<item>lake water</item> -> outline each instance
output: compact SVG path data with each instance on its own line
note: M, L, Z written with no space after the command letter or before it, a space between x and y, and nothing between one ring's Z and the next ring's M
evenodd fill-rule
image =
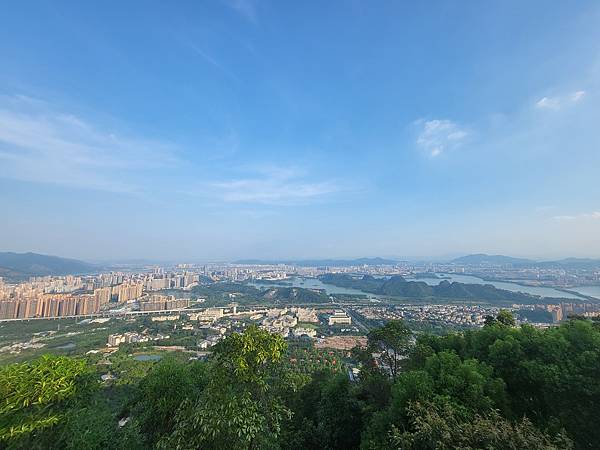
M285 282L289 284L284 285L275 283L271 284L265 283L249 283L259 289L263 288L278 287L295 287L311 289L322 289L328 294L366 295L373 298L377 298L374 294L365 292L355 289L340 287L329 284L322 283L319 279L313 278L292 277L285 280Z
M584 295L590 296L595 298L600 299L600 286L580 286L582 287L577 287L569 288L569 290L580 293Z
M459 282L469 284L490 284L497 288L515 292L522 292L543 297L558 298L568 298L579 299L583 298L574 294L563 292L553 288L530 286L523 286L515 283L498 281L486 281L480 278L474 276L455 274L439 274L445 278L432 278L406 279L410 281L422 281L430 285L436 285L445 280L452 282ZM285 280L289 284L285 285L277 284L268 284L264 283L252 285L259 288L276 287L299 287L313 289L322 289L328 294L366 295L371 298L378 298L373 294L354 289L339 287L323 283L319 279L311 278L293 277ZM591 286L572 289L571 290L587 295L600 297L600 286Z
M161 359L162 357L161 355L151 354L141 354L133 357L134 360L139 361L157 361Z
M422 281L430 285L436 285L445 279L451 282L457 282L469 284L487 284L492 285L497 288L515 292L522 292L543 297L558 298L571 298L580 299L582 298L572 293L563 292L553 288L532 286L525 286L515 283L499 281L486 281L480 278L474 276L455 274L439 274L445 278L423 278L410 281Z

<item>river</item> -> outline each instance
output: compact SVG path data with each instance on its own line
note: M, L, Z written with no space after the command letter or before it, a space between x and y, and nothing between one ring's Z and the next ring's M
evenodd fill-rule
M487 281L475 276L455 274L439 274L442 278L422 278L410 281L423 281L430 285L436 285L445 279L451 282L458 282L468 284L487 284L492 285L497 288L515 292L519 292L526 293L543 297L556 298L566 298L581 299L583 298L574 294L547 287L529 286L521 285L516 283L501 281Z
M500 281L487 281L475 276L455 274L439 274L442 278L434 278L406 279L409 281L422 281L430 285L436 285L445 280L452 282L459 282L469 284L490 284L497 288L515 292L522 292L543 297L556 298L562 298L583 299L574 294L547 287L526 286L515 283ZM313 278L292 277L285 280L288 285L260 283L251 285L259 288L274 287L297 287L313 289L322 289L328 294L336 294L365 295L372 298L378 298L373 294L354 289L334 286L329 284L322 283L319 279ZM596 297L600 299L600 286L591 286L569 289L578 292L582 294Z
M596 298L600 300L600 286L578 286L580 287L575 287L569 288L569 290L580 293L584 295L589 296Z
M366 295L373 298L377 298L374 294L365 292L355 289L340 287L329 284L322 283L319 279L314 278L292 277L285 280L286 285L274 283L273 284L263 283L248 283L260 289L262 288L279 287L297 287L311 289L319 289L323 290L328 294Z

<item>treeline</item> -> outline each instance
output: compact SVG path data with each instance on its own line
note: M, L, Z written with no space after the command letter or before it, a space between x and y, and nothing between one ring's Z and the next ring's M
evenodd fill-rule
M525 293L515 292L499 289L491 285L483 284L468 284L443 280L437 285L429 285L422 281L408 281L401 276L393 276L389 278L377 278L367 275L359 278L344 274L324 274L319 277L322 282L336 286L356 289L375 294L409 298L436 299L449 299L471 301L475 300L504 305L516 303L540 303L542 299Z
M329 298L324 292L305 288L281 286L267 288L262 290L254 286L245 283L225 282L217 282L207 285L200 285L193 288L191 292L193 296L205 298L207 306L222 306L231 303L233 300L242 305L259 303L264 302L294 304L316 303L316 304L329 302Z
M594 449L600 440L600 326L590 320L572 320L558 327L542 330L527 326L515 327L511 313L503 312L496 318L489 318L482 329L436 337L422 333L416 339L403 322L393 321L369 333L368 348L352 350L361 370L358 379L351 381L347 373L331 370L305 374L292 370L286 358L286 342L280 337L251 326L242 334L233 334L217 345L209 362L179 362L170 358L155 364L146 376L119 396L99 384L93 369L80 360L47 357L28 363L10 365L0 369L0 446L12 449L282 449Z
M263 296L262 298L286 304L290 304L321 303L328 303L330 300L327 294L322 291L313 290L304 288L292 287L276 287L268 290Z

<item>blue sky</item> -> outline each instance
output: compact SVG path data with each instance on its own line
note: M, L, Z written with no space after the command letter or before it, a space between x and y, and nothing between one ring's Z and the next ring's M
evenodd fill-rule
M190 260L220 260L247 257L272 258L374 256L434 257L475 252L490 252L542 258L600 255L600 5L596 2L453 2L312 2L216 0L181 2L105 2L31 1L6 4L0 17L0 250L41 252L90 259L151 258Z

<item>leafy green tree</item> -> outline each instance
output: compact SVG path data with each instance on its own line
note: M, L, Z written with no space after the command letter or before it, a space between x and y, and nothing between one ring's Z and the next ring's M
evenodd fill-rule
M234 333L216 346L210 368L208 385L197 402L188 401L180 408L175 419L175 427L173 433L158 444L163 448L190 449L216 449L227 448L238 449L275 448L283 420L290 415L282 400L280 391L283 387L279 384L284 378L280 372L280 362L286 347L285 341L279 336L252 326L242 334Z
M484 326L489 326L493 325L497 323L496 318L491 315L486 315L484 318Z
M516 325L515 319L512 313L507 310L503 309L498 312L498 314L494 317L490 315L485 316L484 323L485 326L499 325L512 327Z
M476 414L472 416L446 400L438 399L437 401L421 403L417 402L410 403L408 407L408 427L402 428L392 427L389 437L390 448L422 450L481 449L508 450L519 449L542 450L563 450L572 448L572 442L562 435L550 436L535 428L527 418L513 423L503 417L494 409L484 415Z
M140 431L134 424L128 424L122 428L118 426L118 419L116 413L109 403L103 397L98 397L85 406L71 409L66 416L60 432L55 434L54 442L57 448L68 450L144 450L148 448L145 444Z
M28 435L36 435L49 428L57 425L62 421L69 407L92 391L93 383L91 374L84 361L63 357L44 356L32 362L13 364L0 368L0 442L15 439L26 439Z
M499 323L506 326L515 326L516 322L514 317L512 313L509 310L501 309L497 315L496 320Z
M428 346L430 352L454 351L462 360L475 359L492 368L494 376L502 379L506 387L506 407L503 412L507 418L515 420L527 416L535 426L558 434L563 427L577 448L595 448L600 440L600 427L589 425L597 422L600 400L600 329L588 320L571 320L559 326L541 330L528 325L513 327L502 325L486 326L478 330L418 340L417 345Z
M206 364L202 363L184 363L171 358L165 358L151 369L145 378L140 381L137 392L131 406L131 411L149 445L155 445L161 437L170 434L173 430L175 422L175 413L184 401L196 401L207 382L205 374Z
M395 380L400 370L401 359L405 357L408 353L410 345L411 331L402 321L393 320L388 322L381 328L375 329L370 332L368 336L368 344L370 352L376 352L380 354L380 360L389 372L391 378Z
M473 359L463 360L455 353L450 351L443 351L428 357L420 370L409 370L401 372L392 388L392 396L389 408L374 413L363 435L362 447L366 449L386 448L388 446L387 437L393 426L402 429L410 429L409 407L413 403L426 403L442 397L452 403L465 414L472 416L477 413L486 413L496 408L505 408L506 400L503 381L493 376L492 368Z
M333 374L326 370L313 374L312 381L306 385L299 391L295 401L292 406L293 414L292 418L286 425L282 441L287 443L287 448L318 449L346 449L357 448L360 442L360 434L362 427L362 407L354 392L353 387L345 374Z

